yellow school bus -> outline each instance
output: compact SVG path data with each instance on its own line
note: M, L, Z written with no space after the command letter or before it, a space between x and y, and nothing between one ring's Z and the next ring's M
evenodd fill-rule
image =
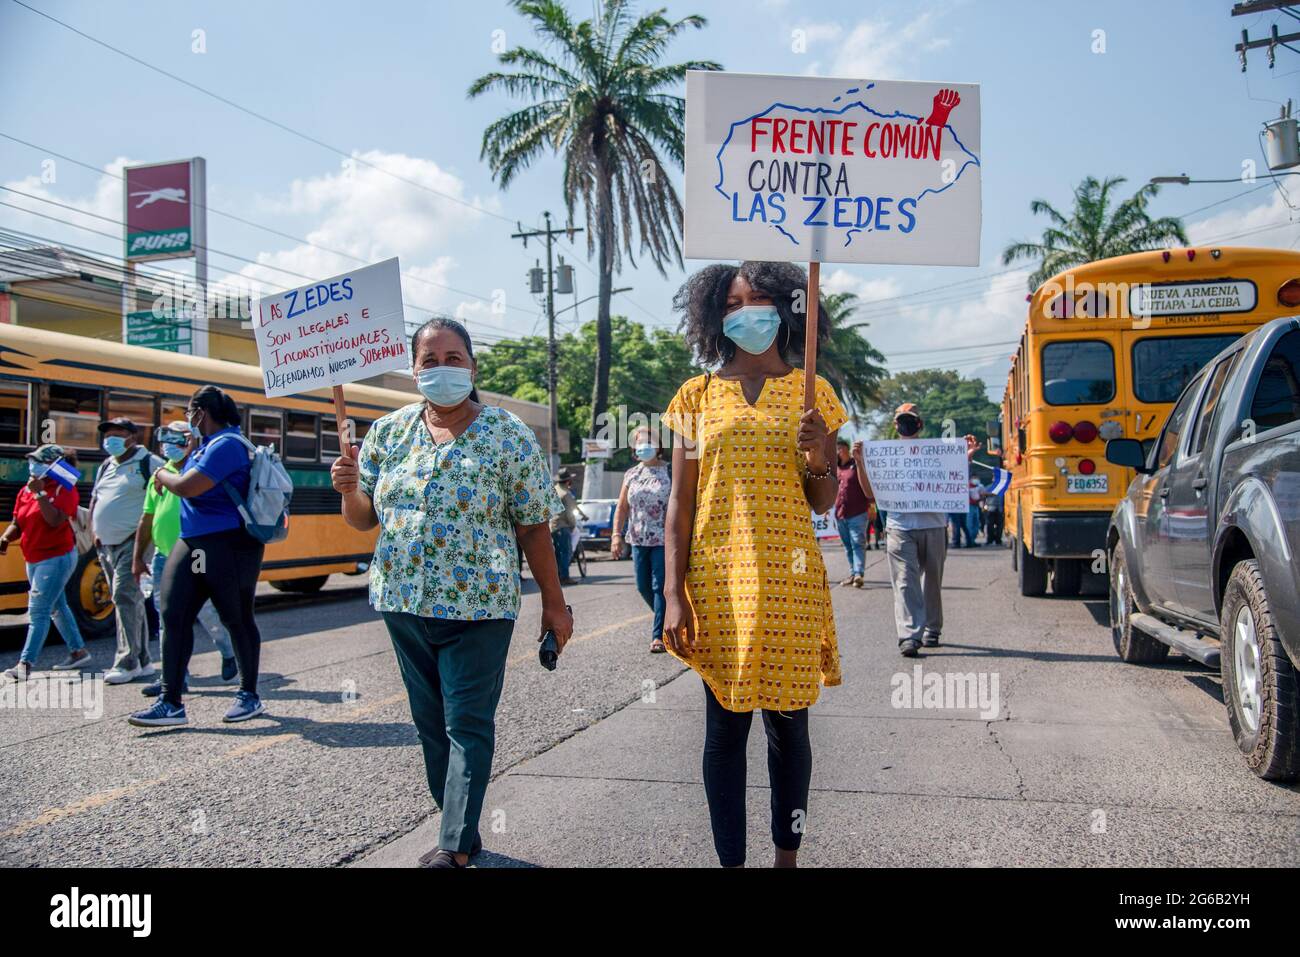
M1108 517L1133 477L1132 470L1106 463L1105 441L1123 436L1153 442L1183 387L1210 358L1239 336L1276 317L1300 312L1300 253L1274 249L1225 247L1176 249L1145 252L1084 264L1053 277L1030 296L1028 319L1010 370L1000 416L1002 459L1013 477L1005 499L1005 520L1022 595L1043 595L1050 577L1054 594L1077 594L1084 571L1103 553Z
M79 487L83 506L88 504L93 476L103 458L96 426L102 419L126 415L144 429L139 439L156 452L153 434L158 425L184 419L189 397L201 385L212 384L229 393L242 410L242 431L257 445L274 445L295 483L288 538L267 548L260 578L285 591L318 591L331 573L360 574L368 568L377 531L360 532L348 527L340 516L340 496L331 488L328 467L338 454L337 428L329 389L281 398L266 398L258 367L0 323L0 520L10 519L17 493L27 479L26 453L43 442L54 442L77 451L83 480ZM81 555L68 589L70 603L86 638L112 633L112 605L105 579L93 550ZM413 394L358 385L345 386L349 417L355 422L358 442L377 418L418 398ZM25 613L28 588L20 550L15 546L0 558L0 612Z

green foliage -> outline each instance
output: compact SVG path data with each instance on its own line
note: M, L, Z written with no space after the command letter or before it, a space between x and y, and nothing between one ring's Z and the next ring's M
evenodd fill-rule
M1051 224L1044 230L1040 243L1015 242L1005 248L1002 259L1004 265L1023 260L1036 261L1038 265L1027 281L1031 292L1052 276L1080 264L1141 251L1161 248L1176 242L1185 246L1188 242L1181 220L1173 216L1151 220L1147 209L1150 199L1158 194L1158 185L1147 183L1131 197L1113 205L1113 190L1127 181L1122 177L1111 177L1101 181L1088 176L1074 190L1074 209L1068 218L1043 199L1033 200L1030 205L1032 213L1046 215Z
M610 380L609 415L613 417L621 405L629 415L662 413L681 384L701 371L693 365L683 337L665 329L650 329L619 315L612 318L612 366ZM557 410L560 427L569 430L571 451L562 458L567 462L580 461L580 439L591 417L591 383L595 374L597 356L596 323L587 322L576 332L557 337ZM546 404L546 337L534 336L512 341L503 341L478 355L478 385L484 389ZM633 459L627 448L618 448L608 467L615 469L629 468Z

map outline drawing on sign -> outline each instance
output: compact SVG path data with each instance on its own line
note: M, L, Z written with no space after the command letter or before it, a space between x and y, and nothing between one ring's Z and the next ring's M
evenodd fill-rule
M724 187L726 172L723 157L738 130L778 110L826 116L844 116L851 110L860 109L882 121L908 119L918 126L928 126L939 129L940 143L943 131L947 131L956 147L967 157L956 170L951 180L938 187L928 186L915 196L902 197L896 200L899 210L909 201L914 209L925 196L944 192L957 184L970 166L982 167L980 157L964 144L949 120L950 114L960 106L961 96L943 84L935 84L939 88L934 97L932 111L927 118L898 109L885 114L858 98L838 108L833 106L846 96L855 95L860 97L877 85L873 82L850 88L831 99L832 106L798 106L787 102L777 101L749 116L732 123L715 156L719 176L712 188L734 206L739 190L728 192ZM800 240L776 223L766 223L796 246L801 245ZM845 234L844 247L849 247L856 233L873 231L869 228L849 228ZM934 159L939 160L939 145Z

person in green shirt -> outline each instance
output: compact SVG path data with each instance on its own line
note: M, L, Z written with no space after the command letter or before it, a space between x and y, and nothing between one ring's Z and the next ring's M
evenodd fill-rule
M161 616L161 596L159 592L163 566L180 536L180 497L151 480L148 487L136 536L132 570L137 579L148 573L153 581L152 600ZM158 430L159 450L166 460L163 468L178 474L186 457L194 450L195 437L187 421L179 420ZM222 656L221 678L229 683L238 676L238 668L229 632L222 623L212 603L208 601L199 612L197 624L207 631ZM141 689L144 696L157 697L161 692L161 678ZM154 551L152 562L146 564L145 557L152 545Z

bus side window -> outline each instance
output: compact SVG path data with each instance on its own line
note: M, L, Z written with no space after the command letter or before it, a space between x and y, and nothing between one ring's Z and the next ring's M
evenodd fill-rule
M315 413L292 411L286 412L285 459L316 463L319 456L318 417Z
M31 383L13 380L0 380L0 444L11 445L34 445L31 433Z
M101 390L97 388L51 382L48 386L49 405L48 418L53 430L49 441L79 449L98 450L100 445L97 429L101 416L100 402ZM46 441L47 435L38 433L37 440L41 445Z
M106 418L126 417L140 427L137 439L141 445L151 449L155 423L154 419L155 399L153 395L112 391L107 394L107 407Z

